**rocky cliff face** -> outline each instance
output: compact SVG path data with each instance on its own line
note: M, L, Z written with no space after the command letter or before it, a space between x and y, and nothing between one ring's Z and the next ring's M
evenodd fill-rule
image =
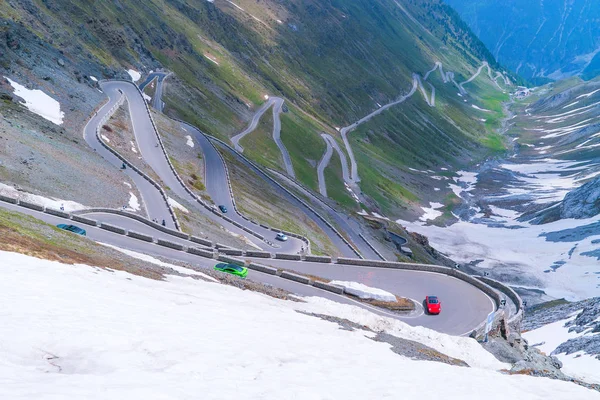
M543 224L553 222L562 219L583 219L593 217L600 214L600 177L599 177L571 191L564 197L563 201L551 207L533 214L523 215L522 221L530 220L534 224Z
M518 0L500 1L478 0L467 1L461 0L445 0L449 4L455 8L499 61L528 79L542 78L557 79L579 74L590 78L597 75L600 62L600 52L598 54L600 26L595 22L600 15L600 3L593 0Z
M600 213L600 178L597 178L568 193L560 206L560 218L569 218L580 219L592 217Z
M583 352L594 356L600 360L600 337L596 334L600 332L600 297L596 297L578 302L564 302L560 301L548 303L543 303L531 308L526 314L523 324L523 330L533 330L550 323L563 320L576 313L577 313L575 318L565 323L565 327L570 332L581 334L585 332L588 333L568 340L557 347L551 354L571 354L579 352Z

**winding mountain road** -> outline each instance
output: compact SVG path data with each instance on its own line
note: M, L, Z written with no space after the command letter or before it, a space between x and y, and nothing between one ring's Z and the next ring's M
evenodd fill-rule
M412 87L409 92L396 100L381 107L352 124L341 129L340 131L345 147L350 159L351 167L351 176L346 182L349 186L354 187L360 180L357 170L357 164L350 144L347 135L360 125L368 121L375 116L391 107L402 103L409 98L419 89L429 106L435 107L435 87L430 84L432 92L431 97L428 96L419 74L413 73L413 78ZM497 82L498 77L502 77L510 83L506 77L498 72L495 78L492 74L491 68L487 62L484 62L471 77L458 85L454 79L454 73L450 72L444 73L442 62L436 62L433 68L426 73L422 81L426 81L435 70L439 70L444 83L453 82L458 88L461 94L465 94L464 85L476 79L481 73L484 68L488 67L488 77L501 89Z
M417 271L389 269L385 268L347 266L280 260L256 260L262 263L303 273L318 275L331 279L349 280L384 289L400 295L412 298L419 303L429 294L437 294L443 303L443 312L437 316L424 315L420 306L413 315L400 315L356 301L346 296L336 294L276 276L250 270L247 279L280 288L299 295L324 297L337 302L358 306L380 315L400 320L414 326L422 326L453 335L467 335L480 324L495 307L491 299L477 288L463 281L441 274ZM188 263L197 267L212 269L217 261L135 239L96 227L86 225L87 239L150 255ZM29 215L52 225L65 223L65 219L41 212L0 201L0 208ZM155 237L165 237L164 233L153 231ZM92 215L98 219L107 217L97 213ZM178 241L171 236L167 240Z
M323 133L321 135L327 146L326 150L317 167L319 191L324 197L327 197L327 188L324 175L325 168L329 165L334 149L337 152L341 162L343 178L345 182L348 180L350 175L348 170L348 166L345 153L341 149L336 141L331 135Z
M126 96L129 107L136 142L141 155L145 161L159 177L164 185L168 187L173 193L194 207L194 211L203 215L217 224L221 225L231 232L245 237L261 249L283 252L296 253L300 251L304 244L301 240L291 237L285 242L275 242L275 233L245 220L235 212L227 213L228 217L242 225L250 227L256 232L268 239L270 244L252 235L210 211L200 204L183 187L171 169L163 151L159 144L157 135L147 110L145 102L136 86L132 83L121 81L107 81L100 83L101 87L109 97L109 103L105 107L116 102L122 93ZM211 163L211 175L215 179L209 179L211 187L211 194L233 209L233 204L229 193L228 182L220 156L209 142L210 148L206 144L206 140L202 134L195 135L199 143L207 153ZM158 190L134 172L127 170L131 175L136 183L141 182L139 188L146 208L153 211L148 213L151 219L160 213L157 220L167 219L168 214L167 207ZM86 130L86 140L95 148L101 146L98 142L94 147L94 140L87 140L93 130L95 138L95 128L92 121L88 125L90 133ZM119 160L104 148L104 152L97 150L104 158ZM113 165L121 165L121 161L112 161ZM187 126L195 134L195 128Z
M257 111L254 115L248 127L243 131L230 139L235 149L241 153L245 150L243 148L239 142L247 135L255 130L263 114L272 106L273 108L273 127L272 136L282 156L285 169L287 174L293 178L295 178L295 174L289 153L286 148L281 139L281 124L280 115L283 107L284 99L277 97L270 97Z
M358 282L412 298L419 304L428 293L438 295L443 301L443 313L437 316L425 315L419 305L416 313L407 316L396 314L358 302L346 296L339 295L279 277L250 270L247 278L305 296L318 296L368 309L378 314L401 320L413 326L423 326L454 335L466 335L478 326L495 307L493 301L479 289L463 281L443 274L409 270L303 262L270 259L255 260L276 267L327 278ZM197 204L177 180L170 168L160 146L156 146L157 137L144 101L137 88L129 82L114 81L100 83L109 100L90 120L83 131L86 140L94 150L116 168L120 167L121 161L102 146L95 134L103 118L119 100L122 94L127 97L135 136L141 155L166 185L178 196L192 204ZM201 268L212 268L217 261L115 233L98 227L86 225L87 237L92 240L143 253L189 263ZM226 170L222 159L207 136L190 125L182 124L182 128L193 134L204 152L207 165L206 184L215 195L224 195L218 200L225 203L232 200L228 193ZM108 223L170 241L190 245L190 243L125 216L99 212L88 212L87 216ZM129 175L138 186L150 218L167 210L158 190L134 171L127 169L122 172ZM54 225L66 222L64 218L1 201L0 208L29 215ZM227 225L226 221L198 206L192 211L204 213L223 225ZM280 251L294 253L294 247ZM236 155L249 166L253 168L241 155Z
M203 160L205 164L205 183L207 191L214 202L227 206L231 210L235 210L234 203L229 187L224 161L209 137L195 127L181 121L180 126L188 133L192 135L200 146L204 155ZM318 226L319 226L344 257L356 257L354 250L346 243L313 211L284 191L265 176L263 171L258 170L239 153L232 150L231 154L250 169L255 171L261 177L292 204L296 205L300 209ZM296 253L306 246L303 242L295 238L289 237L287 243L275 242L274 246L268 246L262 245L255 240L252 241L266 250L290 253ZM271 244L274 240L275 233L258 225L251 223L235 212L230 212L227 216L241 225L270 239ZM348 234L365 257L377 258L377 255L368 246L364 246L361 237L353 233ZM255 126L261 115L268 109L268 105L264 106L255 116ZM229 224L226 228L234 232L247 235L247 233ZM160 78L157 82L157 92L164 81ZM270 104L277 103L275 100Z
M92 149L109 163L116 168L121 168L123 162L112 153L104 147L96 135L96 131L98 126L113 106L117 103L121 96L118 86L101 84L104 92L109 98L107 103L99 109L97 113L89 120L84 129L84 138L88 144ZM127 168L121 171L128 176L135 184L141 196L141 200L146 211L146 215L151 219L155 219L159 221L165 220L165 225L170 228L175 228L174 222L170 215L168 207L157 188L131 168Z

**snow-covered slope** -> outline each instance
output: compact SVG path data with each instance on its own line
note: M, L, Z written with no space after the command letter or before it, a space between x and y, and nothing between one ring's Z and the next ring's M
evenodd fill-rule
M81 265L65 265L0 251L0 305L0 399L257 399L376 399L391 398L416 399L468 399L484 397L488 399L599 399L600 394L566 382L523 376L508 376L492 370L503 366L473 340L446 336L423 329L410 328L400 322L367 315L366 311L321 300L304 303L285 302L255 293L213 283L178 277L169 277L167 281L155 281L121 272L97 269ZM459 367L427 361L415 361L392 353L389 344L371 341L372 332L341 330L336 324L295 311L302 310L357 319L390 332L404 334L453 354L463 353L467 362L476 368Z

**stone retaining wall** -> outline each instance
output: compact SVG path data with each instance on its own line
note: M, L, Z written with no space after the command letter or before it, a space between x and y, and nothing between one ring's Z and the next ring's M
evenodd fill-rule
M258 251L251 250L247 250L244 254L248 257L265 258L271 258L272 256L272 254L268 252Z
M275 259L290 260L300 261L301 260L301 256L298 254L277 253L275 253L275 254Z
M46 213L63 218L68 219L70 219L70 214L63 211L50 208L46 207L44 211Z
M182 251L185 247L183 245L169 241L161 239L157 239L157 244L161 246L168 247L173 249Z
M127 232L127 236L137 239L142 240L148 242L153 242L153 237L133 231L130 230Z
M246 266L250 269L265 273L272 275L276 275L277 273L277 269L272 267L266 266L259 264L255 263L251 263Z
M190 247L188 247L187 251L188 253L204 257L209 258L214 258L214 253L215 252L206 250Z
M105 230L120 234L124 235L126 234L126 230L122 228L109 224L105 223L101 223L100 226L100 228Z
M331 263L333 259L329 256L323 256L309 255L305 255L304 257L304 261L309 262L329 263Z
M286 271L282 271L280 277L286 279L295 281L301 283L305 284L309 284L311 281L308 277Z
M78 215L72 214L71 215L72 220L78 222L93 226L97 226L98 223L97 220L95 220L83 217Z
M42 211L43 212L45 208L43 205L41 205L20 200L18 203L20 206L38 211Z
M319 281L313 281L313 286L318 288L332 292L340 295L344 294L344 288L340 286L333 285Z

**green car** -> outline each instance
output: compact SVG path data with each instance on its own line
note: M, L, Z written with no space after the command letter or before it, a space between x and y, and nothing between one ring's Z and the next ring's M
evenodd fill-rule
M246 277L248 273L248 269L244 267L234 264L220 263L216 265L215 265L214 269L218 271L235 275L245 278Z

